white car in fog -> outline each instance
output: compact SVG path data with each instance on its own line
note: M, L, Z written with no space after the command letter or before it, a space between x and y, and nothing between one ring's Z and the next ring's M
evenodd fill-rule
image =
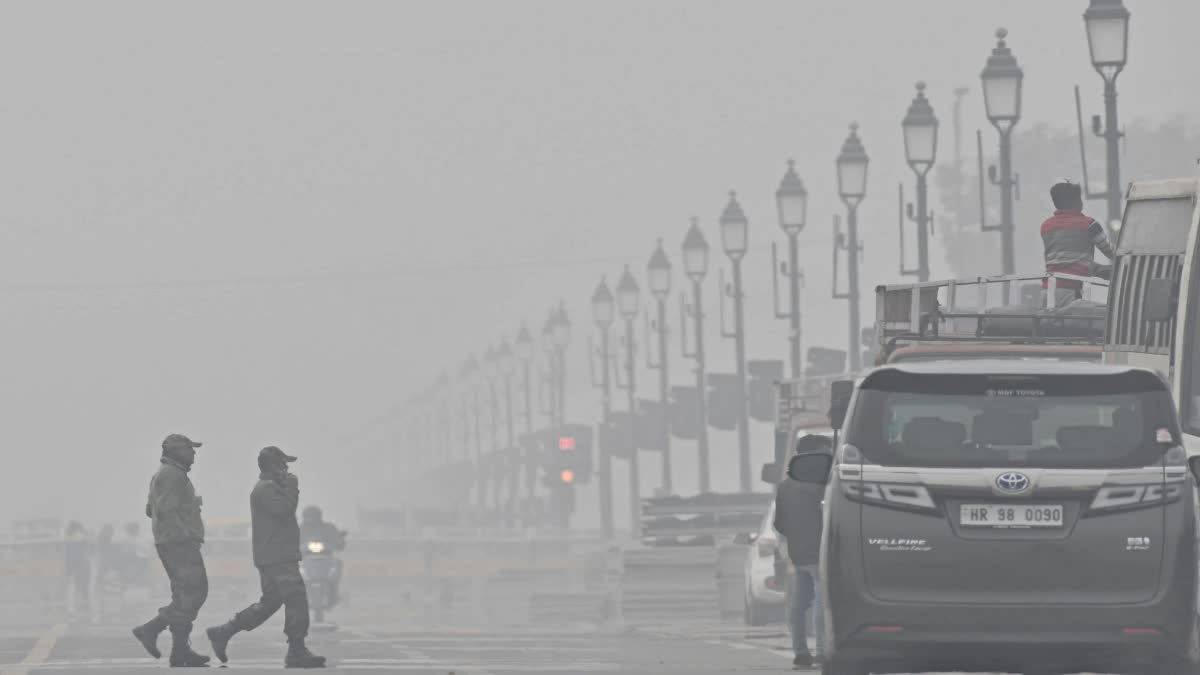
M745 593L745 623L751 626L762 626L773 621L783 620L786 588L786 579L776 577L776 555L779 543L778 535L773 527L775 504L773 499L771 504L751 542L745 563L746 588Z

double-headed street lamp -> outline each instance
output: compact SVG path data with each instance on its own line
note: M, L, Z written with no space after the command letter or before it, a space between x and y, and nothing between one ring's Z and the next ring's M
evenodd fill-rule
M1109 228L1121 220L1121 196L1119 143L1123 134L1118 125L1116 79L1127 63L1128 34L1130 14L1123 5L1122 0L1092 0L1084 15L1091 62L1104 81L1105 123L1101 129L1098 117L1093 117L1093 133L1106 141L1106 190L1101 193L1088 193L1089 198L1105 198L1107 205L1107 218ZM1083 168L1086 179L1086 164Z
M671 436L669 428L669 402L670 390L667 346L668 340L668 332L666 320L666 302L671 290L671 265L663 249L663 243L660 238L647 266L647 276L649 289L657 304L657 315L655 326L658 342L658 362L649 364L659 371L660 395L663 437L660 442L662 451L662 488L667 495L673 494L671 455Z
M689 315L693 322L694 348L689 352L684 341L683 356L695 359L696 387L699 412L697 444L699 468L699 481L700 495L711 492L705 373L706 368L704 346L704 319L702 297L702 286L708 270L709 260L709 246L695 218L693 218L682 244L684 270L692 284L692 304L688 308L686 301L681 322Z
M935 162L936 156L939 123L925 94L925 82L918 82L916 86L917 92L902 122L906 159L916 178L917 198L915 212L912 203L907 204L906 213L901 213L900 244L900 271L902 275L916 276L921 283L929 280L929 263L928 240L932 224L928 204L927 176ZM916 270L907 270L904 265L904 216L917 225L918 263ZM903 204L903 187L901 187L901 201Z
M593 319L600 334L600 347L601 377L599 385L602 392L602 425L607 425L611 419L610 335L615 316L614 296L603 278L593 294L591 301ZM599 443L599 484L601 520L605 539L612 539L614 535L613 505L612 496L611 456L605 443Z
M1014 189L1016 182L1013 176L1011 150L1011 133L1021 114L1023 72L1006 43L1007 29L1001 28L996 31L997 45L993 50L981 75L987 118L997 130L1000 138L1000 175L997 180L994 167L989 167L988 175L990 182L999 186L1001 193L1001 223L997 226L987 225L981 188L981 225L984 231L1000 231L1002 239L1002 272L1008 276L1015 272L1014 228ZM1009 293L1008 284L1005 284L1005 302Z
M746 368L744 314L744 297L741 270L741 262L748 250L748 221L735 193L731 192L730 197L719 220L723 248L732 265L733 285L730 291L734 306L734 331L724 336L734 339L737 374L739 410L737 417L737 430L739 457L739 483L741 492L748 493L752 490L750 462L748 409L746 398Z
M859 260L863 248L858 238L857 208L866 196L869 158L857 132L859 126L855 123L850 125L850 133L844 142L836 161L839 196L847 208L847 232L844 237L835 224L834 258L834 299L847 299L849 307L849 332L848 355L851 372L858 372L861 368L862 340L860 326ZM844 294L838 292L836 283L838 250L847 251L848 265L848 291Z
M625 323L625 370L626 379L624 386L628 395L628 408L631 420L629 427L629 468L631 521L632 525L631 534L636 539L640 530L641 514L639 453L633 421L637 414L636 398L634 324L639 312L640 301L638 285L627 265L616 287L617 304L618 310Z
M799 253L798 236L806 225L807 209L807 192L794 167L794 160L789 160L787 169L776 192L777 207L780 227L788 237L789 257L785 273L789 282L789 309L785 312L780 312L776 307L776 317L790 320L790 352L792 377L799 378L802 372L800 294L800 283L802 276L799 266ZM775 247L772 245L773 268L776 268ZM773 281L777 278L773 270ZM773 283L773 290L778 285Z

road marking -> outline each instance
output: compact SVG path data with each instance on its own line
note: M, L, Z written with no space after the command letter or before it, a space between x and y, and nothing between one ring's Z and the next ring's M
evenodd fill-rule
M67 625L63 623L54 625L39 637L31 649L19 665L13 668L0 671L0 675L28 675L29 669L45 663L58 640L67 631Z

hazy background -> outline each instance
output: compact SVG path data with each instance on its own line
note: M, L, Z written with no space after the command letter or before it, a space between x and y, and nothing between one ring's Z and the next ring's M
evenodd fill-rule
M100 521L138 519L163 435L180 431L205 442L194 477L209 517L244 517L257 448L272 442L301 456L303 502L320 501L335 520L353 521L357 506L397 503L404 480L429 462L427 450L402 446L391 410L445 367L515 330L523 316L539 329L551 301L565 300L574 320L568 417L594 422L599 405L586 380L587 299L602 274L614 281L626 262L642 277L656 237L665 237L675 267L688 216L699 215L721 263L716 222L729 188L737 188L751 223L752 250L746 262L750 358L784 358L786 326L770 317L769 240L780 240L772 196L790 156L812 194L802 253L807 272L805 345L844 346L846 307L829 298L830 216L841 209L834 190L834 160L851 120L857 120L871 161L870 190L861 217L866 249L863 289L896 278L896 181L908 179L899 124L920 78L942 122L940 158L950 159L953 87L971 86L963 111L967 158L973 161L973 129L986 127L978 77L1001 25L1026 73L1022 129L1041 123L1073 129L1072 84L1084 85L1085 114L1101 111L1100 80L1090 67L1082 18L1086 0L591 1L259 2L37 2L0 4L0 405L0 519L52 515ZM1129 66L1120 80L1122 120L1155 123L1200 109L1200 90L1190 86L1200 62L1200 4L1192 0L1126 0L1132 17ZM734 436L713 434L716 488L736 488ZM715 337L716 306L709 304L712 370L731 370L732 345ZM691 445L676 441L677 487L694 487ZM580 522L595 523L594 488L580 493ZM770 435L755 429L756 463L770 455ZM1047 185L1024 185L1025 200L1043 199ZM691 377L674 354L676 383ZM1035 236L1037 222L1022 222L1020 237ZM935 275L950 270L936 246ZM658 481L647 452L646 486ZM617 523L625 523L624 498L617 494Z

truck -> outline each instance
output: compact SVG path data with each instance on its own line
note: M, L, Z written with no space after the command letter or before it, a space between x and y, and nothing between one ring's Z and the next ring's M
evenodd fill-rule
M1115 252L1110 298L1106 320L1107 331L1101 347L1105 363L1145 367L1155 370L1170 383L1189 457L1200 455L1200 250L1200 211L1197 207L1200 190L1200 177L1134 181L1128 187Z

